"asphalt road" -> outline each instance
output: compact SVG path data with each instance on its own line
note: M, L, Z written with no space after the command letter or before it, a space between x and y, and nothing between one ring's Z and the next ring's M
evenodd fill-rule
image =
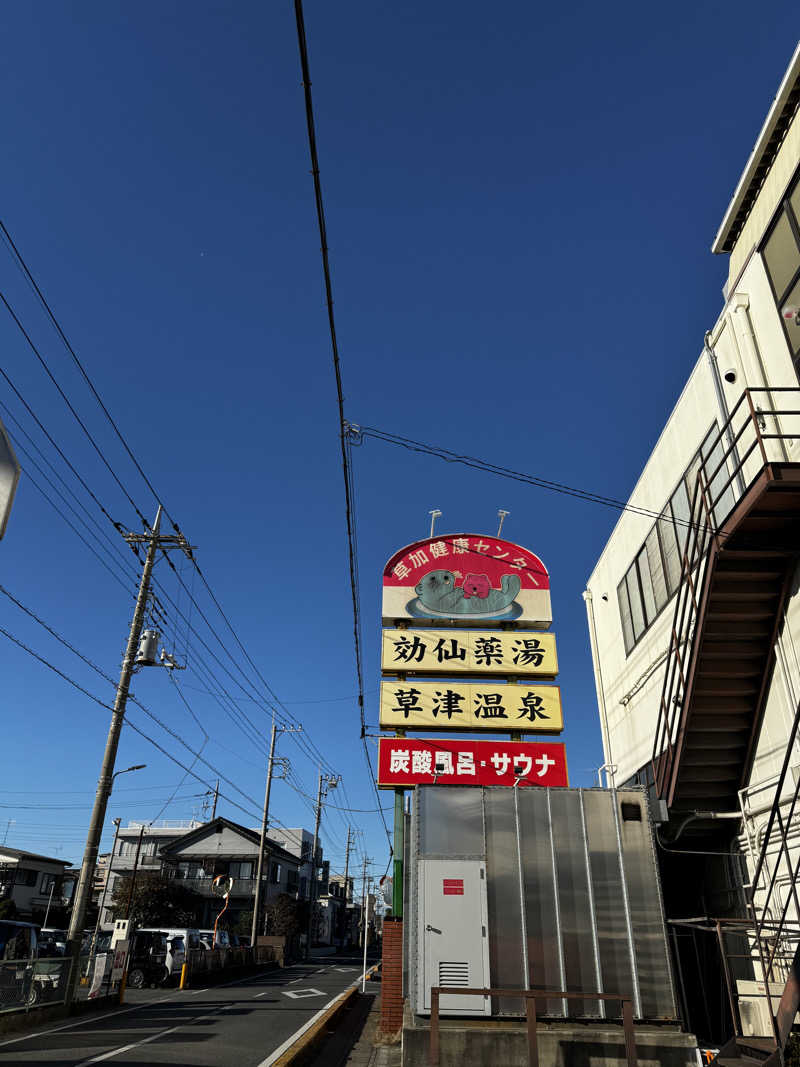
M326 956L283 969L265 971L243 980L204 989L142 991L118 1010L55 1025L24 1036L0 1040L0 1066L40 1064L55 1067L86 1067L94 1063L135 1064L167 1064L182 1067L269 1067L308 1023L361 975L361 959Z

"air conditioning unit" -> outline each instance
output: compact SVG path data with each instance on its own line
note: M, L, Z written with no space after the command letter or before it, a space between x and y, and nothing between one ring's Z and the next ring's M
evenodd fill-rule
M738 1003L743 1036L752 1037L772 1037L773 1033L769 1001L768 1003L764 982L752 980L737 980ZM776 1011L783 991L781 983L771 982L768 987L773 1011Z

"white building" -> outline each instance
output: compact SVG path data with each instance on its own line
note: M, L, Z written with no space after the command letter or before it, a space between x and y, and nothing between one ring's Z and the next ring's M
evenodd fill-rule
M770 895L757 888L753 900L762 947L770 941L769 923L784 920L772 974L780 988L799 936L785 934L800 918L788 857L797 858L793 844L778 867L777 819L764 843L784 757L789 753L782 791L784 824L800 771L800 752L794 732L800 691L800 607L797 572L800 557L800 209L800 46L783 80L711 248L730 257L722 308L710 309L708 334L697 339L698 358L587 584L586 599L608 784L644 784L667 803L668 821L658 829L659 849L667 919L727 919L722 935L734 1000L738 983L753 975L747 955L756 942L752 935L727 935L736 920L746 920L749 888L764 850L759 887L777 875ZM720 1041L738 1025L719 975L724 972L715 927L672 926L690 1027L697 1033Z

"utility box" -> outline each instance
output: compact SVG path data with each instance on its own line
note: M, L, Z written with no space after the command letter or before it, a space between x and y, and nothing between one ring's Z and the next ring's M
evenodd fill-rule
M114 924L114 928L111 935L111 941L110 946L113 950L118 943L129 940L129 932L132 924L130 920L126 919L124 920L116 920Z
M419 905L418 970L423 980L417 984L417 1014L428 1014L431 1009L431 986L459 986L465 988L490 987L488 936L488 915L486 869L485 863L477 860L435 859L419 859L418 866ZM491 1013L491 998L472 995L443 994L440 998L440 1012L462 1015L487 1015Z

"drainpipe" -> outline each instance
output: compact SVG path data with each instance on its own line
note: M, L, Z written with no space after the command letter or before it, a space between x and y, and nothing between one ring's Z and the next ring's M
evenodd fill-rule
M751 361L758 369L761 380L760 384L768 390L769 385L766 372L761 353L754 331L749 311L749 298L747 294L735 293L731 303L733 310L732 322L738 325L738 331L734 328L734 334L740 336L746 351ZM784 461L788 461L788 455L784 441L781 436L778 441ZM774 401L771 392L767 391L766 396L770 410L776 410ZM777 432L782 435L779 417L774 416Z
M615 789L615 767L612 760L608 719L598 647L593 604L592 592L588 588L581 593L586 605L590 644L601 723L601 731L604 753L605 767L607 774L607 782L611 788Z
M734 443L734 434L733 429L729 422L730 413L724 393L719 367L715 351L711 346L711 331L706 331L704 338L704 350L709 364L720 413L721 422L726 428L726 434L728 447L731 451L729 459L733 461L737 470L736 478L739 489L739 496L743 495L745 488L745 484L738 457L738 450Z

